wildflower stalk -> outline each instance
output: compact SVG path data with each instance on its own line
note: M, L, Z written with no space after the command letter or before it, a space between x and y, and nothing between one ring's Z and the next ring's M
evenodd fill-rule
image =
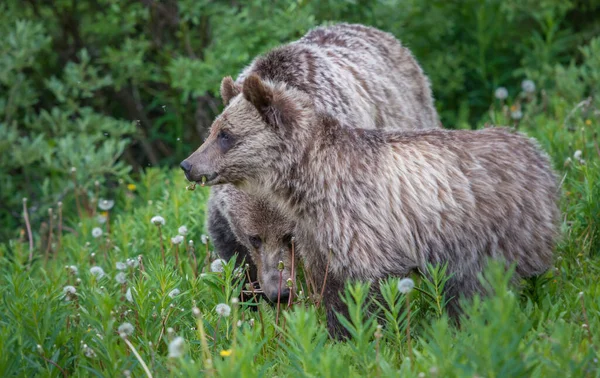
M294 297L296 278L295 273L295 237L291 237L291 254L292 252L291 261L291 271L292 285L290 288L288 304L288 308L292 306L293 298Z
M161 248L161 253L163 264L164 265L166 265L166 260L165 256L164 245L162 235L162 229L160 224L157 224L157 225L159 232L159 236Z
M160 333L156 344L158 349L160 342L164 334L166 327L166 323L168 320L172 312L173 308L174 307L169 307L169 311L167 313L166 317L163 317L162 322L161 332Z
M249 275L249 269L246 269L246 273L249 284L253 297L255 303L259 303L258 302L255 291L254 290L254 286ZM260 307L257 307L257 310L261 324L261 335L263 339L265 337L264 330L265 329L262 314Z
M210 267L210 263L209 244L209 240L207 236L205 239L205 265L206 269L209 269Z
M99 197L99 190L100 184L98 180L96 180L94 184L95 188L94 195L94 197L92 201L94 205L93 207L92 205L93 210L92 211L92 216L95 216L96 212L96 206L98 205Z
M72 178L74 185L74 193L76 204L77 211L78 213L79 219L83 218L82 214L80 201L79 197L79 193L77 181L76 176L76 168L72 166L71 170Z
M199 334L202 348L203 360L204 365L206 368L206 373L210 376L214 375L213 374L211 357L206 337L206 335L203 324L202 315L199 310L195 313L196 319L197 329Z
M122 338L124 341L128 346L136 357L140 363L146 374L149 378L153 377L148 367L139 354L136 349L133 345L127 338L122 336Z
M407 322L406 333L408 347L409 355L409 357L412 365L413 361L413 355L411 339L410 330L410 316L411 314L410 297L409 293L406 293L406 297L407 317Z
M43 352L41 354L40 352L40 357L45 361L56 367L62 374L64 378L68 377L68 376L64 369L57 364L57 363L46 357L45 356Z
M33 255L33 240L30 221L29 220L27 205L27 198L23 198L23 214L26 226L28 236L29 244L29 264L30 266L32 261Z
M53 231L53 225L52 220L53 216L53 212L52 208L48 208L49 220L49 231L46 249L45 256L45 261L47 261L48 260L51 247Z
M62 202L58 202L58 216L57 245L56 252L61 248L62 238L62 229L63 225L62 218Z
M110 234L110 211L106 211L106 232L109 236ZM95 207L94 208L95 210Z
M590 327L590 323L588 317L584 301L584 297L583 292L579 295L582 308L582 312L585 320L584 327L586 330L586 334L587 334L590 345L595 351L596 349L593 340Z
M197 260L195 255L195 251L192 240L191 239L188 243L188 255L192 257L193 261L192 264L194 273L194 277L197 278L198 276L198 269Z
M179 261L178 244L175 244L175 265L176 269L180 269Z
M283 275L284 263L280 260L278 265L279 275L278 291L277 302L276 321L276 325L279 325L278 321L280 312L280 306L281 288Z
M326 284L327 280L328 273L330 261L331 260L332 248L333 247L329 246L329 253L325 271L325 273L321 290L316 307L319 308L323 300L323 297Z

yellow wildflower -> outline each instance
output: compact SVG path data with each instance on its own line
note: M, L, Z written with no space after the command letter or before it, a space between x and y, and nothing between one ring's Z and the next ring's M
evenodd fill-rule
M227 357L231 355L232 354L232 350L230 349L226 350L222 350L220 351L220 355L223 357Z
M134 184L128 184L127 187L130 191L132 191L136 190L136 185Z
M589 126L592 124L592 121L589 119L586 119L585 123L588 127Z

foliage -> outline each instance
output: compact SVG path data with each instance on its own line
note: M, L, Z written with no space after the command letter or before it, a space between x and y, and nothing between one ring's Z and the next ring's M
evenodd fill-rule
M0 3L0 32L5 42L0 49L0 219L2 223L0 251L0 376L144 376L144 363L153 376L393 376L410 377L599 376L598 353L600 346L600 151L597 134L600 123L600 50L598 1L393 1L298 1L233 3L185 0L175 1L11 2ZM463 304L465 312L458 327L447 318L443 288L448 278L444 266L430 266L416 281L415 290L407 296L398 290L398 277L375 283L351 283L342 294L351 311L341 320L352 336L348 341L334 341L327 336L324 310L311 299L319 296L307 291L290 306L273 307L242 287L243 273L227 262L219 272L211 272L211 243L203 244L206 187L186 192L182 173L168 168L142 166L173 164L198 145L220 106L216 94L221 76L235 74L258 53L298 37L312 26L335 19L371 24L394 33L411 48L430 76L445 125L461 128L508 124L537 139L550 156L561 184L562 238L557 246L554 268L541 276L512 285L511 274L493 262L482 276L490 292ZM33 231L30 236L22 216L24 196ZM493 98L497 86L506 86L509 96L504 99ZM188 230L181 245L172 239L184 224ZM523 78L534 80L535 91L527 91L520 85ZM114 200L114 206L97 207L101 197ZM161 227L150 222L158 214L166 220ZM232 311L217 313L220 304L228 305Z

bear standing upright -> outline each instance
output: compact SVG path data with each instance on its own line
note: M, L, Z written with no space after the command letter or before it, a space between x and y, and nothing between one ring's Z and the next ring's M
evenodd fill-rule
M241 73L235 83L230 77L222 80L221 95L226 106L238 95L247 76L255 74L266 80L282 83L308 94L318 109L331 113L348 125L352 121L367 129L385 128L429 128L438 127L439 121L433 102L429 81L408 49L402 46L392 35L373 28L360 25L340 24L332 26L313 29L298 41L279 47L256 59ZM278 281L271 278L279 260L274 256L280 256L282 261L290 261L291 257L287 255L281 256L281 250L289 251L289 232L272 232L281 229L283 224L293 229L293 220L287 220L273 208L268 208L268 199L244 200L247 196L237 192L234 187L212 188L208 206L207 228L219 255L227 260L237 251L239 262L243 259L249 260L249 251L258 251L255 256L262 256L264 262L258 269L258 279L271 301L277 298ZM262 220L251 228L251 217ZM250 204L260 204L259 208L249 209ZM284 274L288 276L289 265L286 265ZM283 287L283 297L287 297L287 289ZM287 117L284 113L274 117ZM256 269L251 262L252 272Z
M346 310L338 294L347 280L367 280L375 282L388 276L404 276L415 269L424 270L426 263L448 262L448 273L453 275L448 283L448 295L455 298L459 295L469 296L482 289L477 278L488 258L503 258L509 263L515 263L518 278L544 273L550 266L558 229L557 182L548 158L533 141L520 134L504 128L489 128L477 131L432 129L428 130L392 131L358 129L359 124L345 125L330 115L318 111L307 94L285 84L264 80L253 74L244 81L243 93L213 124L209 138L188 160L193 166L191 180L198 181L206 177L209 185L231 183L248 192L270 197L284 215L296 222L295 232L302 247L301 257L314 274L324 273L323 267L330 266L324 301L328 311L328 327L333 334L344 333L334 313ZM222 149L223 141L236 141L226 148Z

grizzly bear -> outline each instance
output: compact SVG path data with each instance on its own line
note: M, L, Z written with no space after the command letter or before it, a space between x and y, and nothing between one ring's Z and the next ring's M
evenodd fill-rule
M557 203L557 182L548 158L533 140L504 128L489 128L477 131L439 129L398 131L359 129L360 124L347 125L328 114L318 111L309 95L290 86L251 75L243 83L243 96L237 97L212 126L208 140L186 160L192 167L188 179L199 182L205 176L209 185L230 183L251 194L268 196L287 217L295 220L300 256L315 275L324 274L324 266L330 266L324 298L328 314L328 327L333 335L345 334L334 313L346 311L338 293L346 280L366 280L374 282L389 276L405 276L414 270L424 271L426 263L447 263L451 279L448 283L449 297L469 296L481 289L477 276L487 258L502 258L508 263L515 264L517 277L537 275L547 270L551 264L559 214Z
M275 49L256 59L241 73L235 83L230 77L222 80L221 95L226 106L238 95L246 77L251 74L256 74L265 79L286 84L310 95L316 107L332 114L349 124L349 120L358 121L362 128L417 128L438 127L439 121L434 105L429 82L410 52L392 35L373 28L360 25L340 24L334 26L314 28L298 41ZM287 249L287 236L289 229L280 234L273 233L282 224L289 226L292 222L282 221L284 217L273 208L266 210L273 219L259 212L267 206L268 199L247 200L248 195L236 194L234 187L217 193L213 188L208 206L209 210L207 228L218 254L226 260L237 252L238 262L244 259L248 262L249 251L257 249L252 244L272 258L262 257L263 261L257 272L259 282L264 278L278 276L276 256L280 255L281 249ZM252 223L247 219L238 219L236 228L228 224L243 216L249 216L260 220L251 233L243 231ZM270 299L279 283L278 281L260 282L263 289ZM252 211L246 201L260 206ZM289 255L281 259L285 262L291 259ZM288 264L284 264L287 276ZM252 270L257 268L250 262ZM288 293L284 287L284 298Z
M287 278L291 278L292 259L291 245L295 224L262 197L249 195L231 185L220 185L212 187L208 205L208 222L207 227L214 242L215 248L220 254L221 258L229 260L236 251L239 265L245 257L250 269L250 277L253 282L258 280L263 295L273 302L279 301L286 302L290 293L286 285ZM284 263L283 271L277 270L280 260Z

